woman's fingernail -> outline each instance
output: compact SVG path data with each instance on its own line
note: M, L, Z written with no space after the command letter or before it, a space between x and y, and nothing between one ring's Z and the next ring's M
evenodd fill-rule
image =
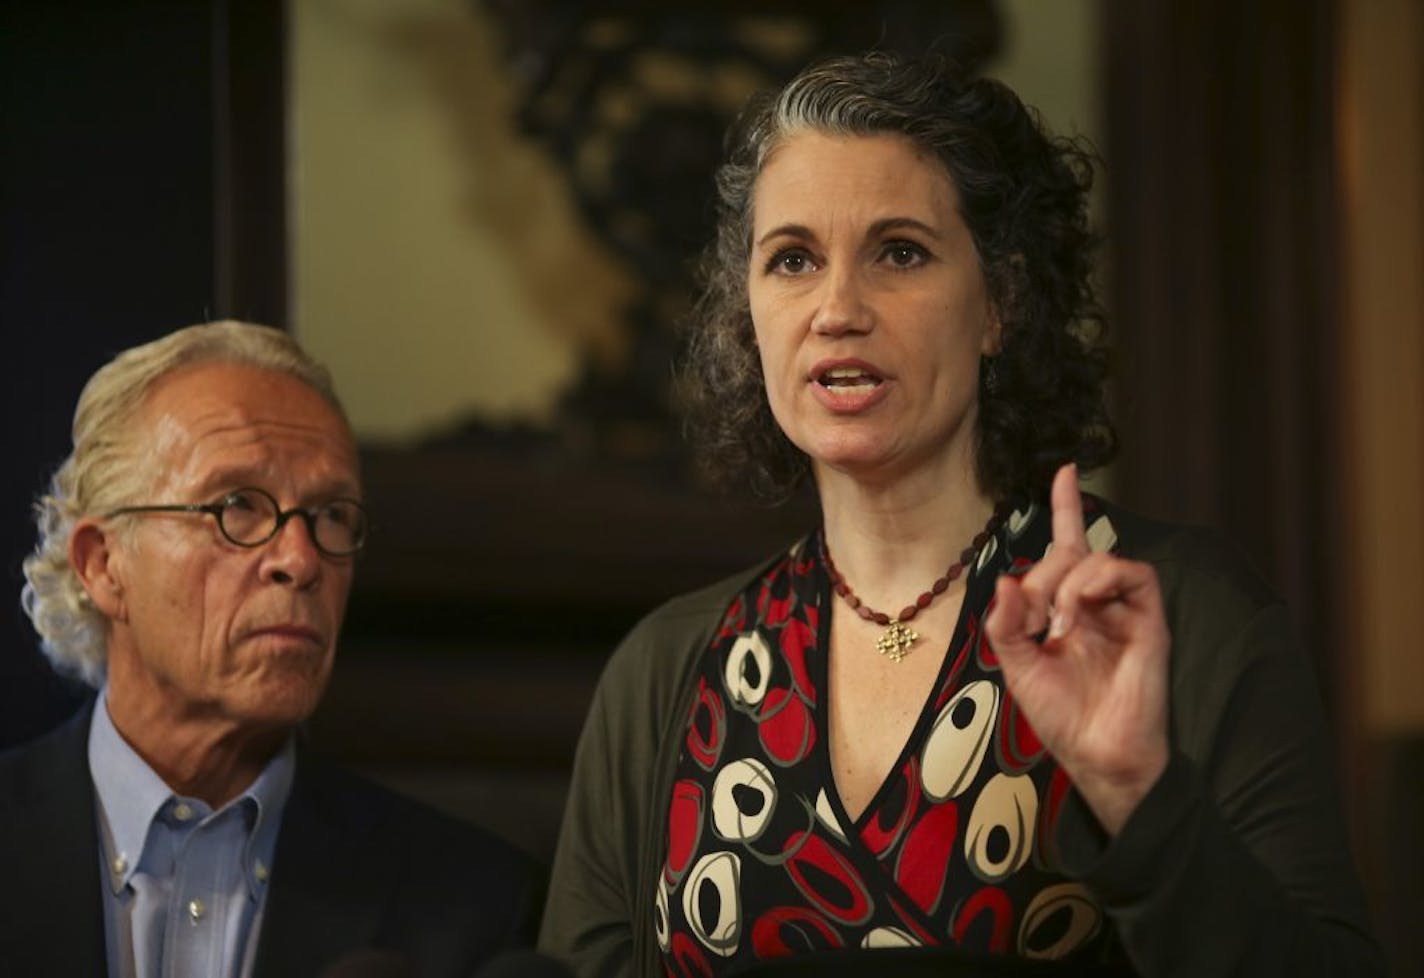
M1068 629L1068 623L1065 616L1061 612L1055 611L1051 617L1049 626L1048 635L1048 639L1058 639L1062 637Z

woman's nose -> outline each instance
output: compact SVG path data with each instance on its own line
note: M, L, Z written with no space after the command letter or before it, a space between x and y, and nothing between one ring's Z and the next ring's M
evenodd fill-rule
M853 270L831 272L825 276L819 295L819 301L813 316L811 327L814 332L830 336L869 331L874 327L874 315L863 284Z

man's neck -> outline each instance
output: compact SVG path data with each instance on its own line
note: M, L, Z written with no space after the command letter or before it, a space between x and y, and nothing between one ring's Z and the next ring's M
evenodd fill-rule
M236 723L190 710L181 713L165 708L163 703L150 697L129 697L111 684L107 696L110 717L117 732L165 783L177 794L200 799L216 810L249 788L291 733L285 730L246 731Z

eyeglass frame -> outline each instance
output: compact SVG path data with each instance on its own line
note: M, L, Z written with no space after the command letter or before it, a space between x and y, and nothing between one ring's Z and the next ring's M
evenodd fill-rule
M158 512L200 513L213 516L224 539L236 546L252 549L265 545L275 537L292 517L300 516L305 524L312 543L323 556L336 559L354 556L362 551L369 536L371 525L369 512L360 501L347 497L337 497L328 503L341 502L354 506L363 520L363 530L359 541L353 549L346 551L333 551L322 545L315 530L318 514L313 507L298 507L282 510L277 500L270 492L254 485L235 489L224 494L222 502L202 504L146 504L120 507L105 514L103 518L107 519L123 515ZM245 542L234 538L224 525L223 514L230 504L226 501L237 494L250 492L258 494L269 501L276 515L272 530L259 541Z

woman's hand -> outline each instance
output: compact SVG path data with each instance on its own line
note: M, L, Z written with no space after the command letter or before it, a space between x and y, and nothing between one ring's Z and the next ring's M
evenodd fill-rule
M1052 489L1053 547L1023 578L999 577L995 603L985 628L1002 667L1008 688L1047 749L1055 756L1108 833L1115 836L1167 765L1167 658L1170 644L1157 577L1149 565L1089 551L1075 466L1065 465L1056 474ZM1041 643L1034 637L1048 629Z

